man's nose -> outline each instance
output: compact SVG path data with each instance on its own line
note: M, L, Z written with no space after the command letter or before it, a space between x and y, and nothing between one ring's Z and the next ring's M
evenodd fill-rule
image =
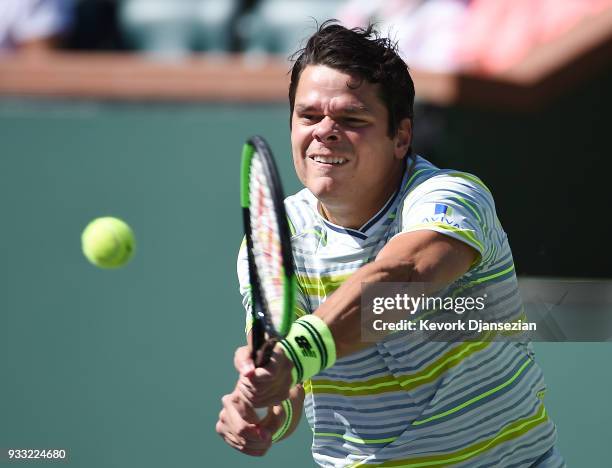
M331 118L328 116L326 116L318 122L315 127L313 134L314 138L320 141L339 141L339 132L337 127L337 123Z

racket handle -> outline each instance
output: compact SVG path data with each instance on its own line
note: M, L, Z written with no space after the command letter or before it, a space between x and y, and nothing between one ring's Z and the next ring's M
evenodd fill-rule
M262 421L268 414L268 407L264 407L260 408L254 408L255 411L258 417L259 421Z

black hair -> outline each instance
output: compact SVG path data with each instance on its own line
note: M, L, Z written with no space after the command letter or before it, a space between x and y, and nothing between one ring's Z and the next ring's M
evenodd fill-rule
M321 24L316 32L309 38L305 47L293 54L294 63L291 69L291 79L289 88L290 124L293 113L297 88L302 71L309 65L324 65L368 82L380 84L380 97L388 111L388 135L392 138L396 135L400 121L406 118L413 120L414 86L406 64L399 55L396 44L389 39L381 37L371 24L366 28L357 28L349 29L337 24L337 20L332 19Z

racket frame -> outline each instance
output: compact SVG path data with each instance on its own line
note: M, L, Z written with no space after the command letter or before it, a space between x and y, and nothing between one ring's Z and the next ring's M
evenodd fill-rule
M243 148L241 166L241 202L248 260L249 281L251 286L251 306L253 323L251 334L253 357L256 366L260 367L266 364L276 342L286 336L295 317L295 294L297 283L294 268L291 246L291 236L284 204L284 195L279 174L270 147L262 136L253 136L248 139ZM269 185L274 210L276 214L277 227L280 235L280 249L282 261L281 277L283 293L282 317L279 329L275 327L263 296L260 277L254 258L251 220L250 211L250 183L251 163L256 152L258 153L262 164L263 174Z

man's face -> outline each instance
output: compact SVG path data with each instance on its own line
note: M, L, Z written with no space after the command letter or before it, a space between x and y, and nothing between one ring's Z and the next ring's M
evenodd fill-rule
M341 207L349 203L385 201L397 187L397 177L410 142L410 120L404 121L395 137L388 137L388 111L379 96L379 85L363 81L358 87L359 81L349 75L323 65L310 65L303 70L297 88L291 130L292 152L297 175L303 184L325 205Z

